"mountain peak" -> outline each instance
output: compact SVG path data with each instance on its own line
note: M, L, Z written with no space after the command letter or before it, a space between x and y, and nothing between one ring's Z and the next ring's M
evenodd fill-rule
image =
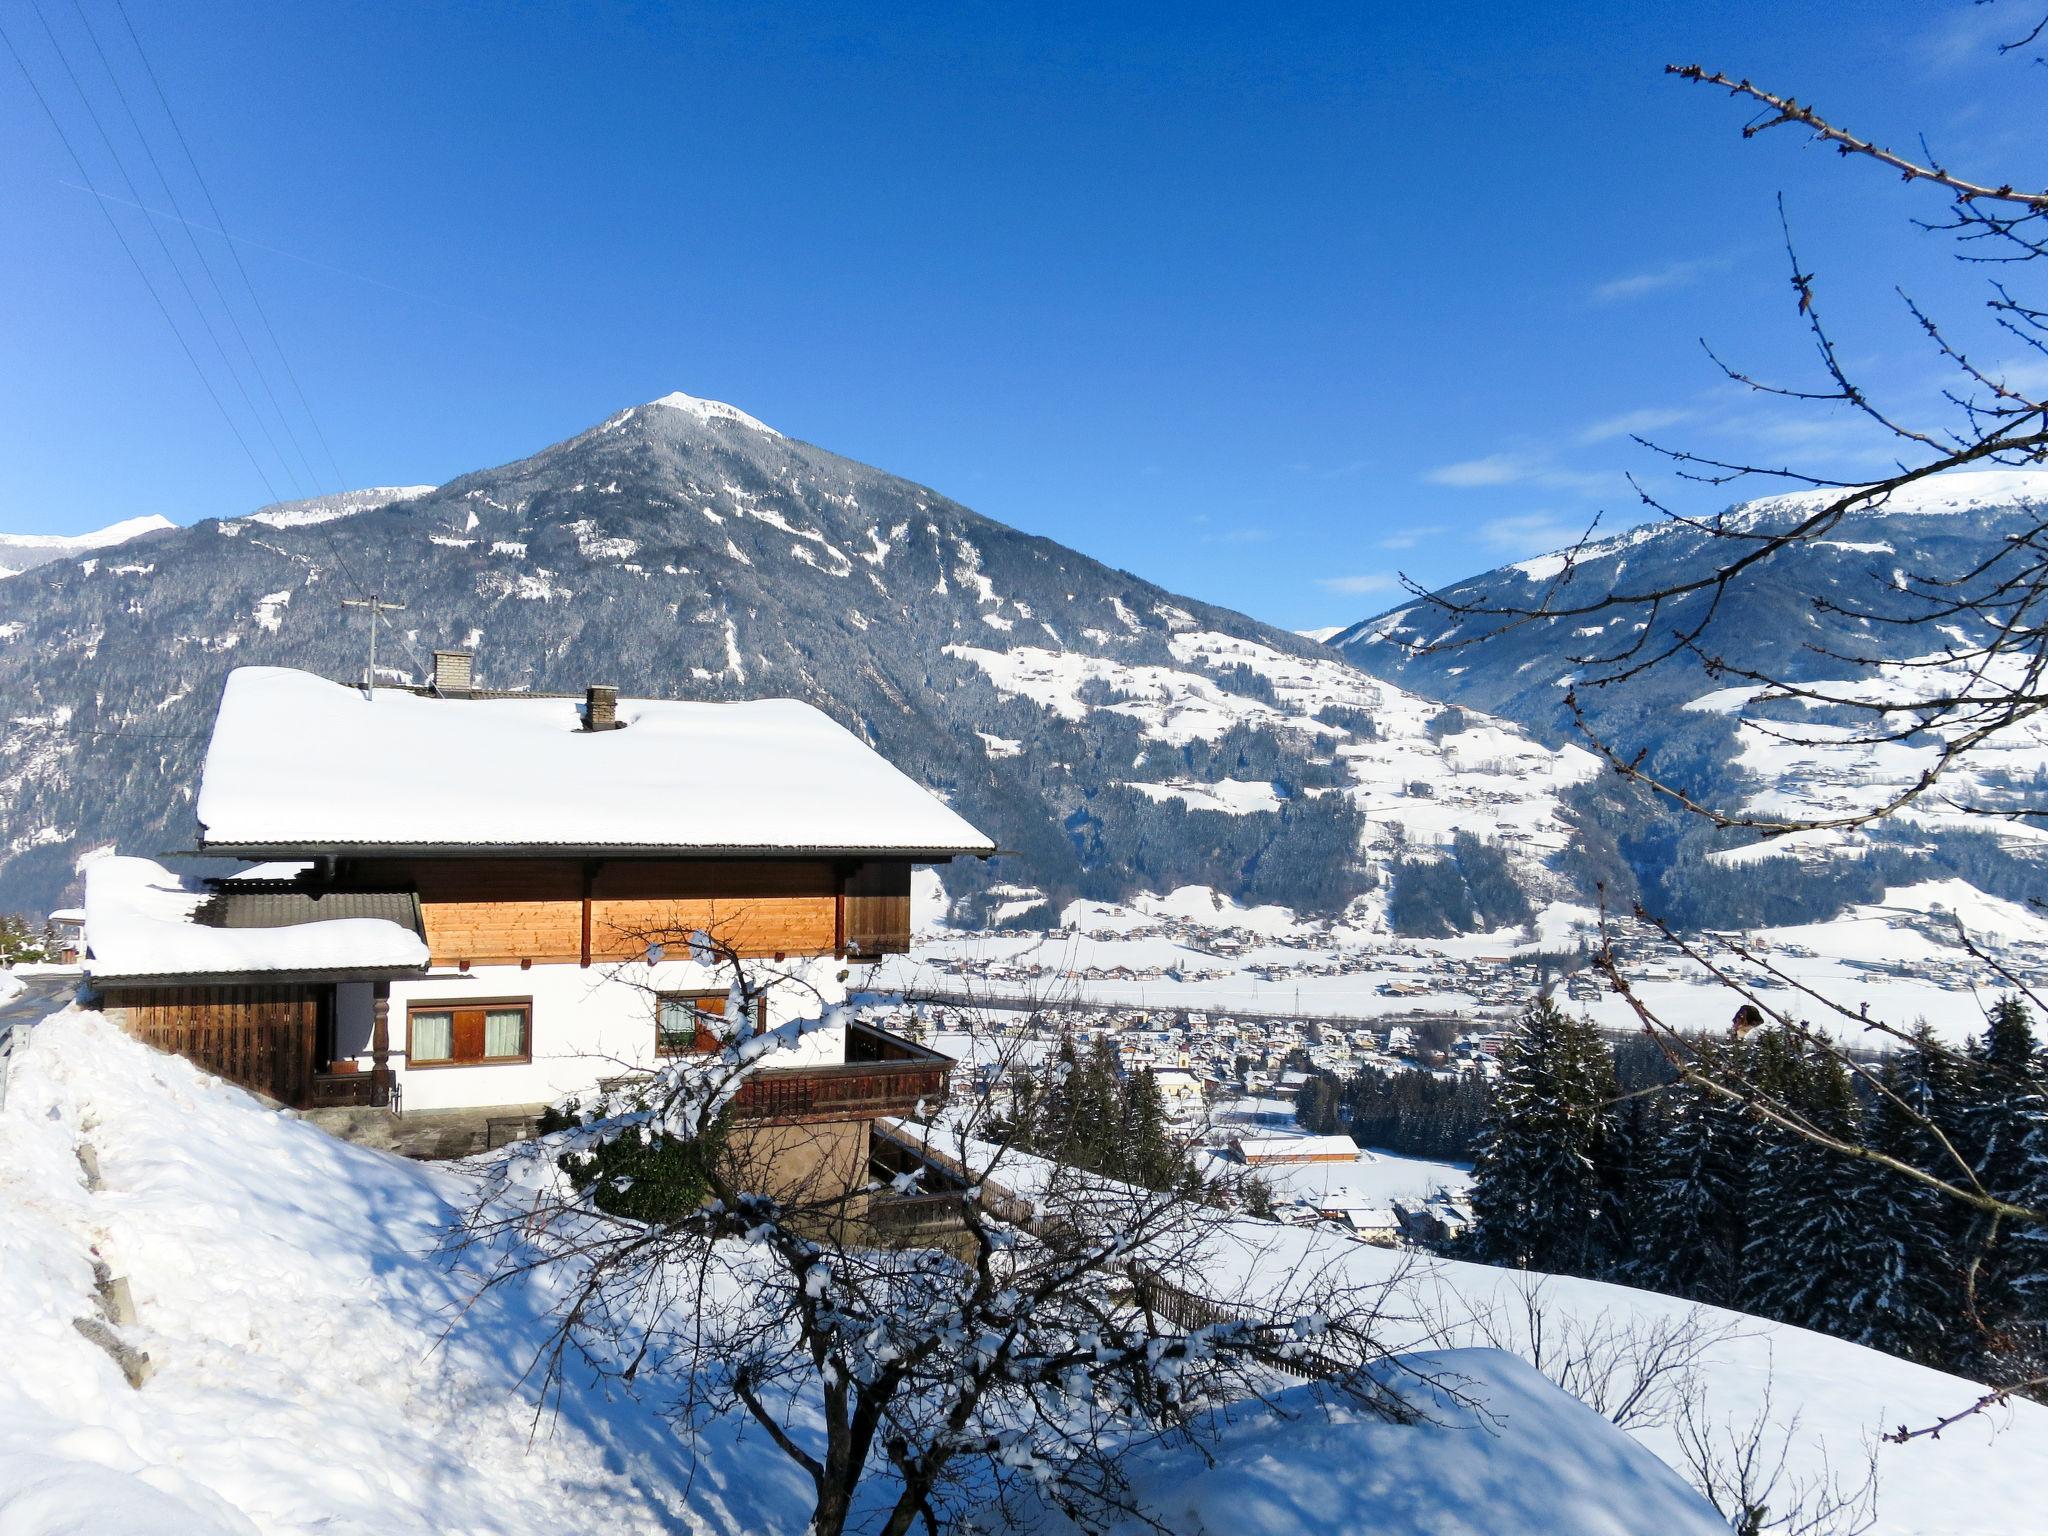
M672 392L647 403L643 409L667 408L685 413L704 423L727 422L778 437L783 435L745 412L727 403L696 397L680 392Z

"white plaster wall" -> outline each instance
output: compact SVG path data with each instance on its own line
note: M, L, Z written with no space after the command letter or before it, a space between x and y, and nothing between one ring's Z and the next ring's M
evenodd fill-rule
M655 1065L655 992L723 992L731 985L730 971L667 958L658 964L536 964L524 971L515 965L438 968L426 978L392 982L389 1020L392 1061L402 1085L402 1109L412 1111L545 1102L589 1090L600 1080ZM532 1063L411 1069L403 1058L408 1003L464 1004L467 999L531 999ZM844 1002L843 964L828 956L751 966L753 984L766 985L770 1026L817 1014L825 1004ZM362 996L337 998L338 1048L356 1047L363 1067L368 1068L370 988L362 983ZM821 1065L845 1060L844 1032L842 1028L810 1033L795 1049L774 1055L773 1066Z

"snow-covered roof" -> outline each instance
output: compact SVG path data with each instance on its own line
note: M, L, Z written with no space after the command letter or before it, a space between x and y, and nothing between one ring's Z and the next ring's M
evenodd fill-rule
M428 950L419 933L386 919L361 917L322 920L283 927L211 927L197 921L198 911L212 896L203 884L182 879L152 860L109 855L86 865L85 935L87 976L101 982L292 973L296 976L401 974L426 967Z
M1239 1153L1248 1163L1269 1162L1299 1162L1323 1159L1356 1159L1360 1150L1350 1135L1334 1135L1254 1136L1239 1136L1234 1139Z
M397 690L363 691L296 670L254 667L229 674L209 747L196 809L205 849L258 857L334 851L440 851L597 850L689 854L887 854L928 860L994 852L991 840L825 714L800 701L698 702L618 700L619 730L585 731L580 700L567 698L434 698Z

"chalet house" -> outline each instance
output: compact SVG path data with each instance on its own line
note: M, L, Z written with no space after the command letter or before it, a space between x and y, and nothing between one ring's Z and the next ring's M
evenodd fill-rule
M84 965L89 984L127 1031L292 1107L363 1106L415 1112L538 1106L715 1043L731 976L692 957L687 936L699 930L737 951L769 985L760 1009L771 1026L844 1000L858 967L909 948L912 866L994 853L991 841L821 711L791 700L710 703L622 699L605 686L576 697L494 694L473 688L466 654L438 652L433 686L366 690L285 668L240 668L227 678L196 801L199 853L257 863L226 879L182 879L149 860L108 857L87 866ZM747 1084L735 1111L765 1124L843 1128L844 1151L857 1158L873 1116L902 1113L943 1093L948 1058L858 1022L813 1033Z

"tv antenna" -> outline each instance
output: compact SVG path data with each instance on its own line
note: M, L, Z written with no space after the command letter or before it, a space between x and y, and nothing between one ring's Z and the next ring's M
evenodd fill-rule
M363 609L368 613L368 656L363 684L367 698L373 699L376 673L377 627L384 614L406 611L404 604L383 601L380 595L372 593L363 599L340 599L340 606L346 609Z

